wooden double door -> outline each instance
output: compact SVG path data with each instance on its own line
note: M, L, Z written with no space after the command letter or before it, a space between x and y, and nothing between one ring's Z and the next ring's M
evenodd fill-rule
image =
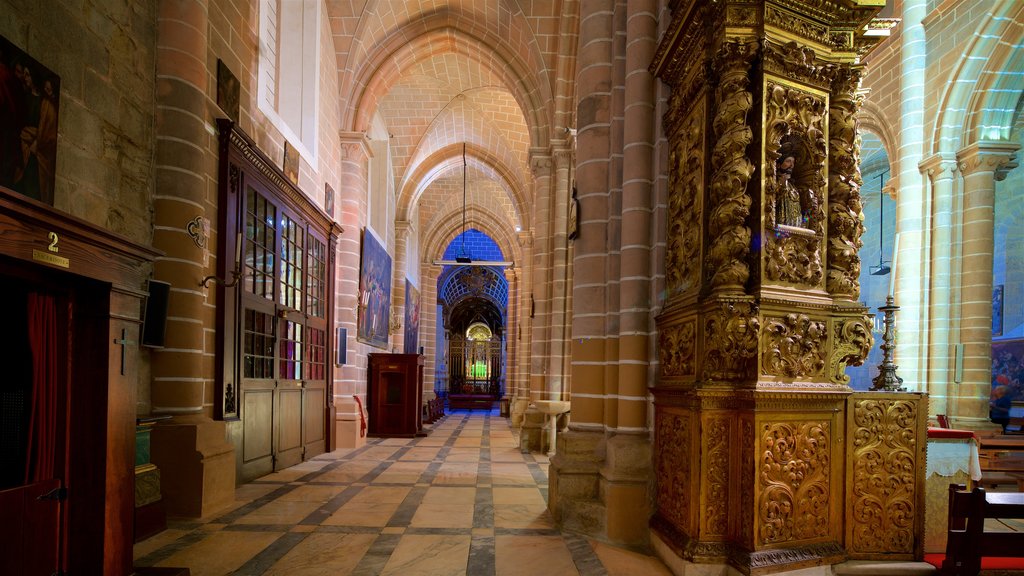
M340 228L270 162L247 136L229 122L221 120L221 236L224 240L219 247L218 274L227 281L219 285L218 330L220 377L218 382L219 416L225 420L236 451L238 483L245 482L312 458L330 448L330 424L334 421L331 376L334 258Z

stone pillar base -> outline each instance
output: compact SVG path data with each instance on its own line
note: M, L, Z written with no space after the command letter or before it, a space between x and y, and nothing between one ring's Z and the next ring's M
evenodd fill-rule
M367 416L360 406L353 397L336 400L337 417L335 422L336 438L336 448L358 448L365 445L367 435L363 423L367 421Z
M966 417L950 417L950 427L957 429L970 430L980 432L1001 433L1002 429L1001 425L993 422L986 418L982 419Z
M556 454L552 457L549 469L549 510L560 527L607 540L607 511L605 503L601 499L601 468L606 448L604 432L570 430L558 436ZM642 521L646 526L646 515Z
M510 420L511 418L511 426L516 429L521 428L525 417L525 413L529 406L529 398L521 396L515 398L512 403Z
M228 507L234 502L236 472L235 449L226 439L225 422L210 420L204 417L192 416L176 418L168 423L155 426L152 432L152 462L161 469L163 498L168 515L182 517L204 517Z
M647 546L650 536L648 524L651 513L653 472L652 465L652 446L647 434L618 434L608 439L605 462L601 469L601 489L608 512L606 525L607 537L609 541L630 546Z
M520 437L520 447L523 452L539 452L543 451L545 439L545 427L547 416L532 406L525 411L521 428Z

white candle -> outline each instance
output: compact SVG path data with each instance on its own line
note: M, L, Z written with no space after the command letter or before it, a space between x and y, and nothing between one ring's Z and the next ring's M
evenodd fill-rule
M236 270L241 270L241 263L243 247L243 234L239 231L236 237L236 244L235 265Z

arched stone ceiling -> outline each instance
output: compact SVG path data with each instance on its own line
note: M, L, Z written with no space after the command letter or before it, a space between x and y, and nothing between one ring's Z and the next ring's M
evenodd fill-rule
M340 111L344 130L364 131L369 119L378 113L388 129L400 220L419 212L418 230L423 248L441 246L438 240L460 232L462 207L462 143L468 147L469 175L468 213L509 249L520 229L528 229L533 201L529 157L531 148L546 150L555 114L553 72L568 41L558 32L563 10L575 11L575 0L465 0L429 2L418 0L330 0L326 3L338 62ZM441 254L423 253L426 260Z

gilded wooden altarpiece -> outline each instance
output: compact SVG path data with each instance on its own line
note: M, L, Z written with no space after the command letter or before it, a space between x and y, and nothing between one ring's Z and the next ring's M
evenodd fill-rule
M669 191L667 205L666 301L657 320L660 369L655 389L656 512L650 524L656 535L685 561L730 564L748 574L764 574L857 558L906 558L919 556L918 527L923 520L922 496L925 399L919 394L851 393L844 368L863 362L873 344L867 310L859 304L861 213L857 112L860 68L856 62L873 44L861 32L878 7L862 0L725 0L715 2L679 1L650 70L672 88L664 123L669 145Z

